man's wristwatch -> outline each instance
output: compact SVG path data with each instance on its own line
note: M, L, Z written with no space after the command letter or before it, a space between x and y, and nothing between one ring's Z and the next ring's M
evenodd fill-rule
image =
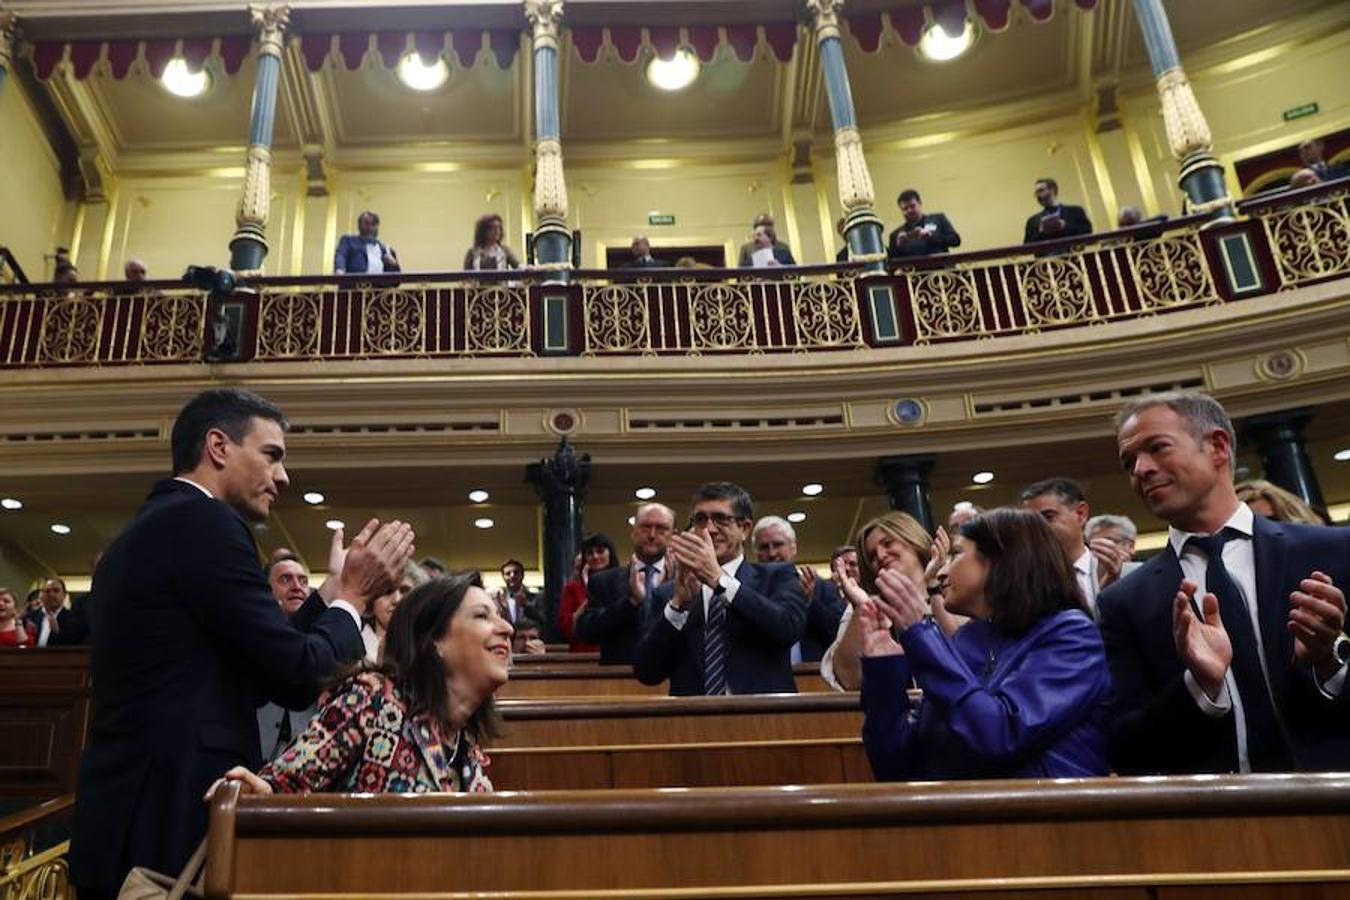
M1336 662L1338 666L1344 666L1350 663L1350 638L1344 634L1340 634L1334 641L1331 648L1331 656Z

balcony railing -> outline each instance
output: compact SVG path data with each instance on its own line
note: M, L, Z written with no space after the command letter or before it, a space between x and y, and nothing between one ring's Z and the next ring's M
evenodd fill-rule
M919 258L880 275L849 264L768 270L670 269L576 271L566 284L556 283L556 273L533 271L256 279L225 303L211 300L200 291L173 282L0 286L0 368L196 363L207 358L264 362L505 356L682 356L835 352L1039 333L1226 303L1350 275L1350 184L1342 183L1246 202L1238 222L1208 227L1198 217L1028 247Z

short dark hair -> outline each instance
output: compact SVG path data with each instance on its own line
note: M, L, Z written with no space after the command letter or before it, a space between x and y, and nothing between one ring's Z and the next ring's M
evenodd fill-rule
M419 565L425 570L435 569L442 574L447 573L449 570L445 563L438 558L433 556L426 556L420 561Z
M1086 494L1081 484L1073 479L1058 477L1053 477L1038 481L1024 488L1018 497L1022 503L1047 494L1054 494L1059 497L1061 501L1068 505L1075 505L1086 500Z
M533 618L526 615L520 615L517 619L514 625L515 632L519 632L532 629L538 632L542 633L542 625Z
M591 549L602 547L609 552L609 565L605 568L614 568L618 566L618 553L616 545L608 536L603 533L596 532L585 536L580 544L579 551L584 555Z
M736 484L729 482L710 482L702 485L697 488L692 496L691 505L695 505L701 501L716 500L726 500L730 502L735 516L738 520L754 519L754 513L753 502L749 493L743 488Z
M45 587L46 582L55 582L60 585L63 592L68 592L68 589L63 579L57 576L47 576L42 579L42 583Z
M982 514L962 527L960 532L990 563L984 594L991 611L991 621L998 628L1009 635L1021 635L1043 619L1060 611L1075 609L1086 612L1086 605L1074 571L1056 536L1042 517L1027 510L998 508Z
M172 430L171 442L173 474L178 475L192 470L200 463L207 433L213 429L220 429L235 443L240 443L251 430L253 418L263 418L277 423L284 433L289 427L289 422L279 407L258 395L238 388L223 388L204 391L188 402L179 413Z
M922 202L921 196L917 190L911 188L903 190L898 196L896 204L900 204L910 200L917 202Z
M362 218L369 217L374 225L378 226L380 223L380 218L378 214L371 210L365 210L358 214L357 219L358 227Z
M279 556L271 560L265 568L264 572L269 577L274 568L281 563L286 562L296 562L300 564L302 568L307 568L301 560L295 554L287 553Z
M514 566L520 569L523 575L525 568L524 564L518 560L511 558L501 564L499 571L504 573L508 567Z
M481 577L476 570L452 576L439 576L412 590L399 604L391 617L386 634L382 663L379 670L392 679L409 706L409 715L431 715L441 728L441 734L447 736L454 731L449 721L448 673L434 644L449 630L451 620L471 587L482 588ZM464 727L475 740L494 737L499 733L500 722L493 700L490 696L470 717Z
M830 560L831 564L839 558L848 553L857 553L857 547L852 544L845 544L835 548L832 552Z
M1047 177L1037 178L1036 183L1039 184L1044 183L1053 191L1057 194L1058 192L1058 186L1057 181L1053 178Z

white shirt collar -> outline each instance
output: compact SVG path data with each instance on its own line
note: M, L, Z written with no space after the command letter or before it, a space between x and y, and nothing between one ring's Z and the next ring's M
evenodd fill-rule
M1092 555L1090 549L1087 549L1074 561L1073 566L1076 571L1085 574L1091 574L1091 567Z
M191 485L199 490L209 498L215 499L213 494L207 489L200 484L188 478L180 476L175 476L173 480L185 483Z
M734 577L744 560L744 554L743 552L721 566L722 570L729 576Z
M664 576L666 565L666 558L664 555L657 560L649 563L642 560L638 557L634 557L639 572L648 567L652 568L659 574Z
M1221 531L1225 528L1230 528L1250 538L1253 534L1253 525L1254 515L1249 507L1245 503L1239 502L1235 511L1225 523L1215 533ZM1202 533L1188 532L1174 527L1169 527L1168 536L1169 544L1178 558L1182 555L1186 542L1190 537L1198 535L1207 536Z

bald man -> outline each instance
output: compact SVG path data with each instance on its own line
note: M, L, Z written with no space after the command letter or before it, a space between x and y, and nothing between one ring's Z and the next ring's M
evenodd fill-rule
M659 503L648 503L639 508L635 516L631 536L633 553L628 565L608 569L592 574L587 585L588 600L575 625L578 640L600 645L601 665L628 665L632 663L634 648L639 638L645 599L668 577L666 552L675 527L675 514L669 507Z

